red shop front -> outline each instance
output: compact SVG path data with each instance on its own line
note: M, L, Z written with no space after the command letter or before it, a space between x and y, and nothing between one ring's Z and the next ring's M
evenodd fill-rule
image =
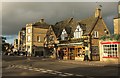
M100 46L99 44L100 48L100 61L111 62L118 62L119 57L120 53L120 41L100 41Z

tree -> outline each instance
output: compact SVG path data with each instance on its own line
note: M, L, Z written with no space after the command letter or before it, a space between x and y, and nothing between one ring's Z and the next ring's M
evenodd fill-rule
M6 41L6 37L0 37L2 38L2 42L3 44L6 43L5 39Z

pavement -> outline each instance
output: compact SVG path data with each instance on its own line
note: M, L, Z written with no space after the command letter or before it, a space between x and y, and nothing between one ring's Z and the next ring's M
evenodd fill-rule
M120 64L117 62L112 63L114 62L108 62L96 61L83 61L71 60L61 60L58 62L61 62L73 64L81 64L93 66L107 66L120 67Z
M82 65L80 64L84 65L95 66L102 66L115 67L120 67L120 63L118 62L110 62L96 61L87 61L73 60L59 60L51 58L44 58L40 60L46 61L44 60L57 61L63 63L77 64ZM34 60L37 62L38 61L39 63L39 60Z
M28 61L40 62L38 61L41 60L46 61L44 60L49 61L57 61L63 63L61 62L66 63L75 64L79 64L82 65L80 64L84 65L95 66L107 66L120 67L120 63L118 62L110 62L96 61L87 61L73 60L60 60L52 58L43 58L37 57L33 57L27 58L29 57L25 58L27 57L19 57L21 58L16 58L19 60L16 61L25 59ZM8 61L8 59L4 59L9 62L10 59L12 59L10 60L17 59L15 58L18 56L10 58L9 59ZM1 61L4 62L4 60ZM24 60L24 61L25 61L26 60Z

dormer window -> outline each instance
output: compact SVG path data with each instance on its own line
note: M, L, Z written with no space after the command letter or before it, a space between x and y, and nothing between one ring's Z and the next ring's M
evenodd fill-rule
M65 40L68 36L68 35L65 29L63 29L61 36L61 40Z
M83 34L83 30L81 29L80 25L78 25L74 33L74 38L81 38Z

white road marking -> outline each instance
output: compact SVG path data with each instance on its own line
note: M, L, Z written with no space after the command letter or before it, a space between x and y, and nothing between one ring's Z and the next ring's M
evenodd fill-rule
M24 68L22 66L18 66L18 68Z
M23 69L27 69L25 66Z
M58 73L62 73L63 72L55 71L53 72L60 74Z
M36 71L41 71L37 69L38 70L33 70Z
M53 73L49 73L52 74L58 74L54 72L51 72Z
M72 76L74 74L68 73L63 73L70 76Z
M40 68L39 70L46 70L41 68Z
M31 68L29 69L27 70L34 70Z
M27 68L31 68L33 67L29 67Z
M47 71L46 71L42 71L40 72L47 73Z
M74 75L77 76L84 76L82 75L76 74L78 75Z
M59 74L59 76L68 76L64 74L63 74Z
M23 66L23 68L26 68L28 66Z
M34 68L32 69L37 70L39 68Z
M54 70L47 70L45 71L51 72Z
M43 73L47 73L51 74L56 75L56 74L60 76L72 76L73 75L78 76L82 76L84 75L75 74L77 75L70 73L64 73L59 71L49 70L50 69L46 70L48 69L39 68L35 68L21 65L11 65L13 66L9 65L9 68L13 68L13 67L25 69L37 71L39 72L40 71ZM92 77L91 76L91 78L92 78Z

